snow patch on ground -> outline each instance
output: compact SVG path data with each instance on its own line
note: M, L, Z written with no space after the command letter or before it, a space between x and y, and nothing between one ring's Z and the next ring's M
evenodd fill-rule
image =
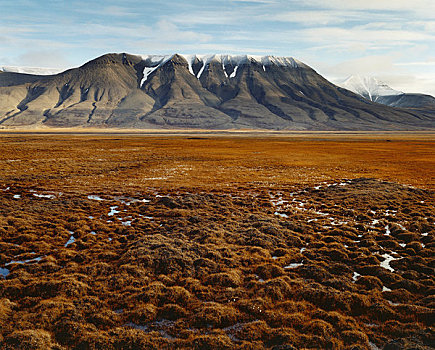
M394 269L390 266L390 262L397 259L388 254L384 254L381 256L385 259L384 261L380 263L380 266L392 272L394 272Z
M406 231L406 229L402 224L398 223L396 223L397 227L398 225L399 227L400 228L404 231Z
M291 269L299 267L303 265L303 262L299 263L290 263L289 265L285 266L284 265L284 269Z
M109 211L108 216L113 216L118 213L119 213L121 212L117 210L118 206L111 206L110 209L110 213Z
M33 193L33 197L34 196L38 198L54 199L56 197L53 195L49 195L51 194L46 195L42 194Z
M87 198L91 200L102 201L106 200L97 195L88 195L88 197Z
M132 204L133 203L149 203L150 201L151 200L143 199L139 199L131 197L115 197L114 199L128 206Z
M355 272L353 272L353 274L352 278L355 283L357 280L361 275L359 273Z

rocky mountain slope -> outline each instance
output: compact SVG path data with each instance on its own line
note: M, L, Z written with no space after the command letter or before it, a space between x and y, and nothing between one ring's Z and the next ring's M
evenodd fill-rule
M39 76L9 72L0 72L0 123L2 127L32 126L73 127L178 128L229 129L346 130L409 130L435 128L435 113L391 108L374 103L329 82L308 66L291 58L216 55L208 56L191 55L153 56L138 56L126 54L107 54L76 68L55 75Z
M393 107L408 108L430 110L435 111L435 98L430 95L414 93L406 93L399 91L393 89L386 84L373 77L355 75L348 78L344 81L338 83L338 85L355 93L360 95L368 100Z

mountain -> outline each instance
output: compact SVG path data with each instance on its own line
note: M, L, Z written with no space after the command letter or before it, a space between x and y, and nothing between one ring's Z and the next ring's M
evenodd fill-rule
M412 93L406 93L399 91L393 89L386 84L373 77L354 75L336 84L340 86L362 96L368 100L393 107L430 110L435 111L435 98L432 96L424 94Z
M146 56L123 54L103 55L79 67L54 75L36 75L11 72L0 72L0 123L2 127L38 126L59 127L179 128L226 129L338 130L409 130L435 128L435 114L393 108L374 103L329 82L304 63L292 58L265 56L196 55Z
M343 81L338 83L338 85L355 93L358 94L367 99L374 102L377 102L378 98L384 96L393 96L402 95L403 92L395 90L391 88L386 84L373 77L356 75L353 75Z

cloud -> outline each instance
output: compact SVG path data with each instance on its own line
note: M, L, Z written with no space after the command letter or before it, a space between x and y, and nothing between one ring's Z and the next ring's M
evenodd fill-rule
M283 22L296 23L307 26L314 25L318 26L321 25L325 25L334 24L334 25L346 23L354 21L366 19L369 15L361 12L355 11L343 11L339 10L335 11L331 10L306 10L302 11L300 10L298 11L292 11L284 12L273 15L269 17L271 20ZM379 15L374 17L383 17L385 16ZM373 19L373 14L370 18Z
M212 25L216 24L223 25L231 24L240 23L246 19L246 15L239 13L234 13L234 11L195 11L193 12L185 12L171 16L164 16L163 18L171 21L174 23L190 26L203 25Z
M161 43L153 41L148 41L144 40L136 43L136 49L129 50L131 53L138 54L171 54L175 53L186 54L226 54L230 53L237 54L244 54L248 53L255 54L265 54L264 49L258 48L254 46L229 44L224 43L220 44L210 43L181 43L177 44L171 43Z
M422 93L431 95L435 97L435 88L433 83L435 80L435 73L431 74L378 74L379 79L385 82L393 88L402 91L409 93Z
M134 16L138 16L141 15L136 12L125 8L126 7L115 6L111 5L113 6L108 6L104 8L103 7L102 13L106 15L114 16L127 17Z
M114 5L111 5L100 8L81 6L76 9L77 13L86 14L100 17L109 16L118 17L123 18L128 17L128 18L141 16L141 14L131 9L124 7Z
M206 42L211 40L212 36L208 34L200 33L202 32L188 31L180 30L177 25L167 20L162 20L157 23L156 27L155 38L158 40L163 40L171 42L176 42L182 40L189 41Z
M337 43L350 45L353 44L364 45L367 49L374 48L379 48L383 47L385 49L396 46L412 45L418 42L435 42L435 35L421 31L413 30L405 30L399 29L395 30L389 29L373 29L362 26L356 26L351 28L335 27L320 27L303 29L298 31L299 35L304 39L313 43L330 43L334 44Z
M58 68L62 68L71 66L72 62L69 61L60 51L56 50L30 50L18 56L13 64L20 66L37 67Z
M435 2L432 0L415 0L411 1L407 0L397 0L393 1L389 0L331 0L327 1L319 0L306 0L305 5L328 9L352 10L369 11L386 11L390 12L393 11L410 12L417 13L425 17L434 18L435 16Z
M357 74L364 75L375 75L381 72L395 72L394 61L395 57L391 55L371 55L360 58L342 61L338 63L330 64L319 62L318 65L320 71L329 76L335 76L335 78L344 77Z
M0 26L0 31L3 35L12 33L15 34L29 34L36 33L37 29L36 28L32 26L20 25L8 26L10 25L4 25Z
M237 3L247 3L264 4L275 4L279 2L275 0L233 0L230 2Z
M116 38L141 38L147 35L152 35L154 29L150 26L144 25L131 25L119 26L111 24L104 24L92 23L81 26L78 28L70 27L69 35L75 36L79 38L84 42L87 38L94 37L103 37L115 39Z
M412 66L431 66L435 67L435 60L431 60L433 61L426 61L412 62L396 63L393 65L398 66L403 66L407 67Z

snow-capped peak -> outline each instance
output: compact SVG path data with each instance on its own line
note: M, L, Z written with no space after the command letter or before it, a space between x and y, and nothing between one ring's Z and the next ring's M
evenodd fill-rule
M216 54L204 55L192 54L188 55L182 54L177 54L188 62L188 68L190 73L199 79L206 68L212 61L216 61L222 65L225 75L230 78L235 78L239 65L248 64L254 62L262 65L264 71L268 65L269 66L275 65L275 66L296 68L303 67L309 67L299 61L291 57L241 55L234 55ZM140 85L143 86L149 75L174 57L176 55L139 55L145 63L143 74L143 78ZM193 68L194 63L199 64L201 67L197 74L194 73ZM225 66L230 64L233 68L230 73L226 72Z
M373 77L367 76L353 75L343 81L337 83L339 86L351 91L364 97L372 101L376 102L377 98L381 96L386 96L399 95L403 94L403 92L395 90L390 87L386 84Z
M236 66L247 63L252 62L260 63L265 66L275 65L279 66L298 67L306 66L303 63L291 57L262 56L248 55L227 55L223 54L201 55L188 55L180 54L179 56L183 57L190 64L196 59L200 62L206 65L212 61L216 61L221 63L225 65L230 64Z
M1 68L0 66L0 71L4 72L19 73L25 74L40 75L54 75L64 71L64 69L54 68L49 68L31 67L9 66L2 66Z

